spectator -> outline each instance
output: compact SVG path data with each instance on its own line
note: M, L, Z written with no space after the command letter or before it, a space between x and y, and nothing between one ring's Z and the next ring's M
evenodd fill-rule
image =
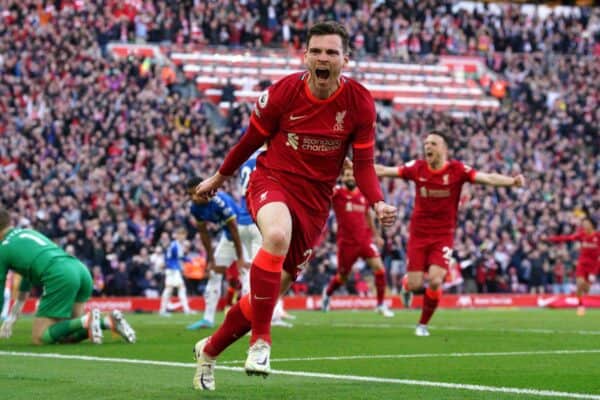
M226 84L222 87L221 92L221 97L220 101L222 102L226 102L233 103L235 100L235 87L232 82L231 78L227 78L227 80Z
M143 277L140 278L137 282L137 286L139 290L141 295L147 298L158 298L160 295L160 290L158 282L155 278L151 270L146 270Z
M92 269L93 290L92 295L95 297L97 297L105 295L105 280L102 271L101 266L95 265Z
M531 293L537 293L541 294L545 293L545 285L544 260L543 256L540 251L536 249L532 252L531 259L531 266L529 282L530 290Z
M491 167L503 173L532 172L531 184L518 204L508 191L476 188L464 199L455 241L467 291L473 282L475 261L481 256L478 245L486 240L494 241L498 276L513 283L510 265L521 273L528 247L549 231L573 231L584 211L600 221L599 158L600 141L598 97L600 77L598 8L572 8L573 13L532 19L513 5L494 4L499 13L446 2L338 2L333 9L299 6L286 10L281 2L263 14L249 2L233 2L230 12L221 13L218 4L210 1L182 2L141 2L140 6L117 7L105 13L106 2L83 2L82 9L44 11L37 28L26 24L33 1L9 1L0 7L11 15L4 18L0 43L0 184L4 187L0 201L61 245L72 245L76 256L90 267L99 266L110 290L111 254L128 265L144 246L161 246L161 238L167 227L181 221L185 196L178 184L194 172L212 170L248 123L248 105L240 104L235 117L222 129L210 123L204 101L178 95L162 81L159 69L152 65L142 74L144 59L133 56L118 60L108 59L107 45L110 41L133 40L197 47L219 42L222 29L233 42L239 29L239 47L250 48L266 29L273 33L270 45L302 43L309 20L331 15L343 22L351 32L356 54L362 50L366 57L384 57L425 62L430 55L474 53L484 57L487 64L506 84L506 97L497 112L475 111L460 121L434 110L408 110L380 120L377 138L377 162L392 165L420 157L420 137L429 129L449 129L458 139L453 153L476 168ZM402 184L383 181L387 197L400 206L400 219L389 236L395 261L403 262L407 219L412 207L410 190ZM568 287L577 250L570 249L548 265L554 272L555 287L564 265L563 291ZM323 253L329 253L333 238L326 238ZM555 33L556 26L572 27ZM261 17L272 24L261 27Z
M130 281L126 263L122 261L117 263L117 269L109 282L109 289L111 295L120 296L125 296L130 294Z

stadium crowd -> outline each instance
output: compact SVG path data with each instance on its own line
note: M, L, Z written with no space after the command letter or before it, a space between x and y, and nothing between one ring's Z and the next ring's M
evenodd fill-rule
M471 3L434 0L418 1L351 0L347 1L277 0L244 1L236 0L206 0L170 2L137 0L96 2L106 4L108 9L102 22L97 25L103 40L167 42L195 48L208 45L218 45L259 50L267 46L284 47L301 50L309 26L316 22L329 19L343 22L351 36L351 43L357 56L369 55L407 59L429 54L485 55L508 50L518 53L543 51L565 54L587 54L600 53L599 15L590 8L579 9L573 14L554 13L544 18L523 13L519 6L508 4L499 9L486 5L475 7Z
M234 109L225 129L213 125L203 99L184 96L163 80L157 66L134 57L113 61L105 51L108 41L148 41L186 46L222 45L258 48L266 45L298 47L310 22L330 17L347 22L356 56L367 54L396 60L431 54L485 54L491 67L508 81L508 94L498 112L475 112L461 120L435 111L392 112L381 106L377 131L377 162L396 166L421 155L423 135L431 128L450 132L455 140L452 155L476 168L508 174L523 172L530 183L522 190L473 187L463 193L455 256L466 281L460 290L490 292L521 292L541 289L564 290L564 283L571 282L578 245L547 246L539 237L574 231L585 212L600 222L600 111L598 94L600 90L600 23L598 10L582 9L578 17L553 15L545 19L531 18L508 6L504 15L464 11L453 12L450 2L284 1L124 1L4 1L0 6L0 179L0 202L15 212L19 225L36 227L77 256L93 271L96 295L142 294L160 290L163 254L175 225L187 224L192 252L202 253L202 246L189 217L184 182L191 174L214 172L216 165L247 124L251 104ZM388 201L399 206L401 215L395 227L386 231L385 262L391 273L390 286L395 290L404 267L407 224L413 202L410 187L402 181L382 181ZM299 285L311 293L320 293L335 265L335 222Z

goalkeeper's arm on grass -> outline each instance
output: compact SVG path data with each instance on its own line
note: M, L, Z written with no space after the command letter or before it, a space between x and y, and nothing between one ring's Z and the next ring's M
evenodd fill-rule
M26 280L22 279L19 289L19 293L16 300L11 309L6 319L5 319L0 327L0 338L10 338L12 335L12 329L14 324L20 316L25 302L28 296L28 294L31 288L31 284Z

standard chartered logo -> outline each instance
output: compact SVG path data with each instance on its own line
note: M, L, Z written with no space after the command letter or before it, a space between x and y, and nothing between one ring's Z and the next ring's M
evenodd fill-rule
M310 152L319 153L335 151L341 148L342 144L342 141L338 139L328 139L324 138L303 136L301 139L298 134L292 133L288 133L287 141L286 145L291 147L295 150L309 151Z
M297 134L293 133L288 133L288 140L286 144L286 145L291 146L294 150L298 150L299 139Z

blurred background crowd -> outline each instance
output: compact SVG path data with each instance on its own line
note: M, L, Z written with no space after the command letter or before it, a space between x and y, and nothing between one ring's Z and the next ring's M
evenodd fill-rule
M352 56L382 60L427 62L442 54L479 55L507 82L507 94L498 111L474 111L459 119L446 113L429 110L394 111L379 104L376 162L395 166L421 156L423 135L431 128L449 132L454 139L452 155L477 169L511 174L522 173L529 179L526 187L518 190L469 186L463 191L454 255L464 281L454 290L473 292L569 291L579 247L577 243L557 245L541 242L540 237L576 232L584 214L600 222L600 17L599 8L577 8L573 14L532 17L512 6L474 8L445 1L237 0L171 2L148 0L116 1L0 1L0 11L0 202L13 211L17 225L37 228L82 260L93 273L96 295L154 295L161 289L164 253L175 225L187 225L190 253L202 255L203 250L191 219L184 184L191 175L209 176L247 125L252 104L242 104L232 109L224 123L215 123L214 108L178 70L175 79L165 79L156 65L136 57L113 59L107 49L108 42L157 43L168 51L208 49L212 46L231 46L259 52L267 48L301 50L308 27L314 22L332 18L344 23L351 34ZM408 222L414 199L411 186L400 180L382 180L386 199L400 208L398 224L384 232L386 243L382 251L393 292L404 270ZM319 293L335 269L335 221L331 219L329 232L295 289L300 292ZM369 272L358 270L347 291L363 293L369 290ZM226 188L237 196L235 181Z

